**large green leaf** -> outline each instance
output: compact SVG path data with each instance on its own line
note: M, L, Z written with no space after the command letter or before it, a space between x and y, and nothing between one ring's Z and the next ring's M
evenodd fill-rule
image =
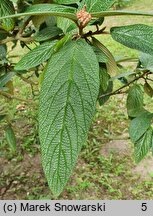
M147 131L145 133L135 144L135 159L137 163L141 161L147 154L151 148L152 147L153 131L152 127L149 127Z
M39 65L49 59L54 52L54 45L55 45L57 41L49 41L51 42L46 42L38 46L29 52L16 64L15 69L16 70L27 70L34 67Z
M76 15L76 10L72 7L65 6L61 5L51 4L35 4L37 5L33 5L27 8L27 10L23 13L14 14L14 15L0 17L0 20L5 20L3 19L9 18L25 16L39 15L40 16L44 15L57 16L65 17L73 20L77 20Z
M146 53L152 54L153 56L153 27L141 24L137 24L133 25L129 25L127 26L115 27L111 28L111 34L113 38L113 39L122 44L133 49L136 49Z
M99 67L97 59L92 49L84 40L80 39L80 40L69 42L55 54L53 55L48 64L41 90L40 98L39 119L39 133L41 145L43 167L50 187L55 195L59 195L63 189L68 179L75 164L82 145L86 142L88 131L94 114L99 88Z
M153 116L153 113L150 113L146 111L145 111L139 115L134 119L131 122L129 128L129 134L131 139L135 144L147 130L150 127Z
M95 1L91 0L83 0L81 3L80 8L84 6L85 4L87 7L87 11L90 12L94 12L105 11L111 7L114 3L116 0L93 0Z
M143 104L144 96L144 92L141 85L137 84L135 84L129 88L129 90L127 98L127 111L129 116L132 117L136 117L142 110L143 112Z
M15 12L13 4L10 0L1 0L0 3L0 17L6 16L9 15L16 13ZM6 31L9 31L13 29L15 24L14 19L10 18L8 19L4 19L2 22L1 20L2 26Z

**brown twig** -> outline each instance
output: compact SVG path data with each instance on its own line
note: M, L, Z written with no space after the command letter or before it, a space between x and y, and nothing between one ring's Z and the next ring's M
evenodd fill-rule
M112 92L104 94L100 96L99 95L99 99L105 97L106 96L110 96L118 94L123 94L127 92L122 92L121 90L129 86L129 85L142 78L144 78L144 76L149 74L152 72L148 71L145 71L141 76L137 77L133 80L123 86L116 90Z
M17 74L18 77L25 82L31 85L38 85L38 83L34 82L33 81L26 78L21 75Z
M29 23L31 19L31 16L27 18L20 29L19 30L19 31L17 35L21 36L24 31L26 27Z
M153 82L153 79L148 78L146 79Z
M9 37L5 39L1 40L0 39L0 44L5 44L9 42L17 41L18 40L29 43L33 41L33 38L31 37L22 37L16 36L14 37Z
M105 27L101 28L103 29L97 30L94 32L90 31L83 35L84 38L89 37L91 37L95 35L104 34L110 34L108 32L104 32L104 30L107 28Z
M13 99L17 100L28 103L29 104L33 103L33 101L32 100L28 100L24 99L18 97L2 91L0 91L0 95L1 95L9 99Z

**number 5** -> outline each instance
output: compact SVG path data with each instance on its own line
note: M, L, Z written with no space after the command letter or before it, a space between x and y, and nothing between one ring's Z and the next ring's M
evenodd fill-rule
M142 203L142 208L141 209L142 211L146 211L147 209L147 203Z

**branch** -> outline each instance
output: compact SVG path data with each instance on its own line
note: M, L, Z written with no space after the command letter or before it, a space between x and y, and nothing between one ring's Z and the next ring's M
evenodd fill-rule
M25 42L29 42L33 41L33 38L31 37L23 37L22 34L24 31L26 27L29 23L31 19L31 15L30 17L28 17L22 25L17 34L15 37L9 37L5 39L0 41L0 44L7 44L5 43L10 42L18 40Z
M21 36L26 27L29 23L31 19L31 16L27 18L20 29L19 30L18 34L17 35Z
M90 37L95 36L93 35L106 34L111 34L109 32L105 32L103 31L107 28L105 27L103 27L103 28L99 30L98 28L95 32L90 31L83 35L83 38Z
M1 40L0 39L0 44L7 44L5 43L12 42L18 40L29 43L33 41L33 38L31 37L21 37L17 35L18 36L13 37L9 37L5 39Z
M33 101L32 100L28 100L20 98L5 92L1 91L0 90L0 95L1 95L9 99L13 99L17 100L28 103L29 104L33 103Z
M153 82L153 79L148 78L146 79Z
M5 44L9 42L15 41L16 40L15 37L8 37L8 38L1 40L0 39L0 44Z
M113 95L127 93L125 92L120 91L125 88L136 81L142 78L144 78L144 76L149 74L152 72L148 71L145 71L141 76L137 77L133 80L123 86L116 90L112 92L104 94L98 97L101 98L102 98L106 96L112 96Z
M37 85L37 83L32 81L33 80L30 80L26 78L21 75L17 74L18 77L25 82L31 85Z

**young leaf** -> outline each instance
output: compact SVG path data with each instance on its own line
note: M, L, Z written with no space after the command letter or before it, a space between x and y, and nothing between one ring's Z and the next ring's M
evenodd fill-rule
M100 0L93 0L95 1L91 0L83 0L81 3L80 8L82 8L85 4L87 7L87 11L90 12L94 12L105 11L111 7L114 3L116 0L102 0L104 1Z
M152 127L149 127L145 133L135 144L135 159L137 163L141 161L147 154L151 148L152 147L153 131Z
M15 69L16 70L27 70L34 67L39 65L49 59L54 52L54 47L57 41L48 41L50 42L46 42L38 46L29 52L16 64Z
M127 106L126 104L127 108L128 116L132 117L136 117L142 110L143 112L143 105L144 93L141 85L137 84L134 84L133 86L129 88L129 90L127 100Z
M15 152L16 150L16 139L15 134L13 130L11 125L8 125L5 131L6 139L9 145L12 152Z
M39 42L45 41L51 39L52 39L57 36L63 33L63 31L59 28L55 26L51 26L47 27L41 30L34 35L34 39Z
M15 12L13 4L10 0L1 0L0 3L0 17L6 16L9 15L16 13ZM2 21L2 25L3 29L5 29L7 31L11 31L14 27L15 23L14 19L10 18L9 19L5 19Z
M151 125L151 122L153 117L153 113L150 113L146 111L145 111L139 115L134 119L131 122L129 128L129 133L131 140L135 143L139 140Z
M99 88L99 66L95 55L92 49L84 40L81 39L76 41L72 41L68 43L55 54L53 55L48 64L41 90L40 98L39 119L39 133L41 145L43 167L50 187L55 195L59 195L62 191L69 178L76 161L81 148L82 144L86 142L88 131L94 114Z
M130 48L139 50L148 54L153 55L153 27L141 24L134 24L136 25L123 26L119 27L115 27L111 28L111 35L113 39L122 44Z
M141 66L143 66L143 68L144 68L152 72L153 72L153 55L145 54L147 53L142 53L140 57Z
M98 47L92 46L93 49L97 57L99 63L107 63L109 61L107 57Z
M117 73L118 70L116 62L113 56L109 50L101 43L97 39L93 37L92 40L94 46L101 50L101 52L105 55L108 60L108 62L106 64L107 68L107 72L110 74L115 73Z
M148 84L150 83L145 82L144 86L144 90L148 96L153 97L153 88Z

